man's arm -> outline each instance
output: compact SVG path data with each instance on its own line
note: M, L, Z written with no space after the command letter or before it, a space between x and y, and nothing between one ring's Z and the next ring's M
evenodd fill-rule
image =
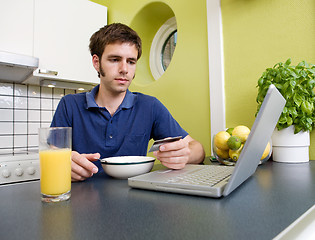
M74 183L74 181L82 181L90 177L94 174L98 172L98 169L96 165L91 162L95 161L100 158L100 153L90 154L80 154L76 151L72 151L71 162L71 179ZM72 96L67 95L62 98L59 103L53 118L51 125L51 127L72 127L73 110L74 110L71 104L74 98L69 98Z
M186 140L186 138L189 144L190 151L190 155L188 163L191 163L198 164L204 161L205 156L205 152L203 147L201 143L195 140L191 137L188 135L183 139Z
M154 152L155 157L165 166L172 169L180 169L184 168L186 164L196 164L200 163L204 160L205 154L203 147L200 143L188 135L185 138L175 142L165 144L159 147L159 151Z

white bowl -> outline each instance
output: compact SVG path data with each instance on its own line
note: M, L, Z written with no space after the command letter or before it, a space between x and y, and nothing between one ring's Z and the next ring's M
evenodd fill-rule
M108 175L113 177L115 178L124 179L149 172L153 167L155 159L156 158L144 156L120 156L118 157L112 157L101 159L101 163L104 170Z

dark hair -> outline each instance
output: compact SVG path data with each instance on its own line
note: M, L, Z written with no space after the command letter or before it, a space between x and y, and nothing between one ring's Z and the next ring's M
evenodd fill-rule
M137 33L132 29L126 25L119 23L112 23L114 24L107 25L101 28L91 36L90 41L89 47L92 57L95 53L100 59L102 55L106 46L106 45L111 44L117 42L125 43L125 42L134 44L138 51L138 54L137 58L138 60L141 56L142 52L142 45L141 40Z

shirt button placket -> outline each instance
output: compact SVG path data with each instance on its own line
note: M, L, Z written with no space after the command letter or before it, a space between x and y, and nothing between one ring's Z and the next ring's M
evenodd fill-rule
M114 144L115 140L114 142L113 128L112 119L110 119L108 123L106 134L106 146L112 146L116 145Z

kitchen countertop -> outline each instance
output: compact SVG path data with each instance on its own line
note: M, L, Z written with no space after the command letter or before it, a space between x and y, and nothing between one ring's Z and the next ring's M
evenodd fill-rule
M276 236L306 211L313 206L315 197L315 161L299 164L286 164L269 161L259 167L254 175L227 197L219 199L133 189L129 188L126 180L119 180L111 178L102 173L84 182L72 183L72 195L70 200L65 202L47 204L40 201L40 185L38 181L0 186L0 239L49 239L72 239L76 240L85 239L181 239L271 239ZM209 164L208 158L205 164Z

